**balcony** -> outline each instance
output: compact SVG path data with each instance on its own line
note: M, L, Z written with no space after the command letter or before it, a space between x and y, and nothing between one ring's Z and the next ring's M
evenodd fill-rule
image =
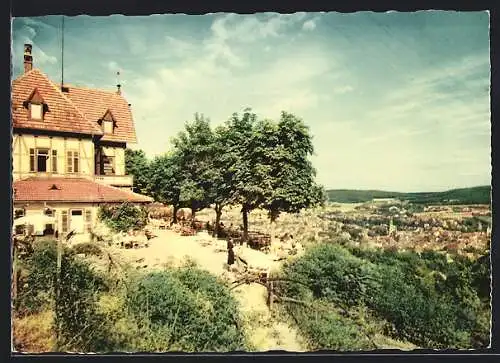
M132 187L133 185L133 176L129 175L95 175L94 177L94 181L108 185L119 187Z

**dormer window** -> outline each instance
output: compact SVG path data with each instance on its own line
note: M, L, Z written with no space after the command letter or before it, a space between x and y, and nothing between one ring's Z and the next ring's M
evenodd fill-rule
M113 121L109 121L105 120L103 122L103 130L105 134L112 134L113 132Z
M22 104L28 109L29 115L29 119L34 120L43 120L45 112L49 111L47 105L44 101L39 92L37 88L35 88L27 100Z
M103 117L98 122L101 126L104 133L105 134L113 134L116 126L116 123L112 114L110 110L107 110Z
M29 109L30 107L30 115L31 119L38 120L42 120L43 118L43 106L44 105L40 104L31 103Z

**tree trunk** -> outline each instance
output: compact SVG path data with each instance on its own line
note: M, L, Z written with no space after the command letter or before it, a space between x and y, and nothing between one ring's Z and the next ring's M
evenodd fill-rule
M178 205L173 205L173 217L172 215L173 220L173 224L177 224L177 213L179 209Z
M246 205L245 204L242 208L243 220L243 240L244 242L248 241L248 209Z
M194 227L194 225L195 219L196 209L192 207L191 210L191 226Z
M271 219L270 228L270 235L271 239L270 240L271 246L275 245L276 238L275 233L276 235L276 222L272 220Z
M270 226L271 242L271 246L275 244L274 243L276 240L276 235L275 237L276 231L276 221L279 215L279 212L274 211L270 211L270 215L269 213L270 219Z
M279 216L279 211L277 211L271 210L269 216L270 214L270 219L271 223L275 223L277 219Z
M218 204L216 204L215 207L216 217L214 229L213 234L214 236L219 237L220 230L219 226L222 212L222 206Z

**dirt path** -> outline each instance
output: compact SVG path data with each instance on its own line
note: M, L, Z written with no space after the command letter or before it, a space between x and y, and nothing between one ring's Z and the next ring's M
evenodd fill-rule
M149 247L136 249L119 249L115 250L123 259L132 264L149 270L162 269L167 265L174 266L182 265L188 258L196 262L199 267L219 276L223 276L234 280L234 276L225 269L225 265L227 257L225 241L220 241L210 236L204 231L195 236L182 236L170 230L159 230L154 232L157 236L149 241ZM241 286L233 290L235 297L240 304L240 309L247 327L247 331L251 333L249 337L252 345L256 351L280 350L293 351L305 351L304 345L295 329L272 318L266 303L266 287L255 284ZM272 268L276 267L270 256L258 251L247 249L235 251L267 264Z

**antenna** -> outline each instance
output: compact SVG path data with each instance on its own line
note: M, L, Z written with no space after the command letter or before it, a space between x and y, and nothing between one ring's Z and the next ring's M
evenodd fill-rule
M116 72L117 80L117 94L121 94L121 90L120 77L120 71L118 71Z
M61 89L63 88L64 84L64 15L62 15L61 34Z

